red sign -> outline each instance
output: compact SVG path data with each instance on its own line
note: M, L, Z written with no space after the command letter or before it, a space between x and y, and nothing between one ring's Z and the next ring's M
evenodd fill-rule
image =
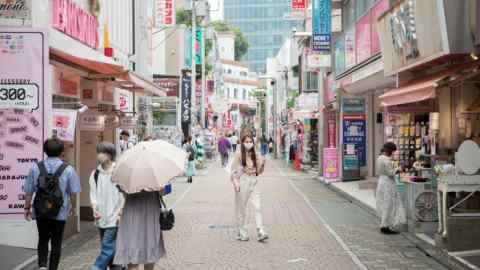
M156 16L155 20L156 24L155 27L160 28L168 26L174 26L175 24L175 11L174 0L156 0L155 3L155 16Z
M163 88L167 89L167 96L172 97L179 97L180 79L178 76L165 76L153 74L153 80L154 84L155 84L161 88Z
M82 94L82 98L85 99L93 99L93 89L83 89Z
M60 79L60 93L68 95L71 95L76 96L78 93L78 85L76 82L67 80L65 79Z
M335 148L336 146L336 140L337 142L336 133L337 128L336 123L336 113L329 113L328 116L328 147L331 148Z
M292 9L296 10L301 9L305 9L306 7L306 1L308 0L292 0Z
M92 15L83 9L72 0L53 0L53 27L66 34L93 48L97 49L99 46L99 23L96 17Z

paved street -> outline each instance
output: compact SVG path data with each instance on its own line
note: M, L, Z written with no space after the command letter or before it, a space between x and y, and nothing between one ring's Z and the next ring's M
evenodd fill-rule
M216 162L201 176L194 179L193 185L187 185L182 178L174 186L174 194L169 196L169 204L175 206L177 221L175 230L164 233L168 255L158 263L157 269L203 269L207 270L222 269L340 269L446 269L422 253L402 236L383 236L377 232L376 219L365 211L335 194L317 181L310 175L293 171L278 161L269 161L265 174L259 182L262 193L264 217L271 239L265 244L254 241L255 231L252 218L250 228L251 242L235 242L233 202L234 193L225 171ZM98 239L94 237L63 258L60 269L88 269L98 252Z

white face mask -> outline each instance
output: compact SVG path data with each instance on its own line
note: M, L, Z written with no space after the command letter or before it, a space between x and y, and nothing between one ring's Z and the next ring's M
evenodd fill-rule
M253 143L244 143L244 146L247 150L251 150L253 147Z

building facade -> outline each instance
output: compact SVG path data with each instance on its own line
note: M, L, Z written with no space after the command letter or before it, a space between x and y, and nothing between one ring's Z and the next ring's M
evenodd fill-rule
M247 55L242 60L246 61L252 71L263 73L266 71L266 59L269 57L275 57L286 38L290 36L292 31L296 30L300 32L303 28L303 21L289 20L283 19L291 13L291 1L287 0L269 0L263 1L247 0L224 0L224 20L236 27L240 28L246 37L250 45Z

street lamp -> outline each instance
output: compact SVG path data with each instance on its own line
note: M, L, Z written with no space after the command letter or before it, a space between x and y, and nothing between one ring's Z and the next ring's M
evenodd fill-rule
M278 149L277 144L278 146L277 129L277 95L278 95L277 91L276 82L276 78L269 76L264 76L266 75L258 77L261 79L268 79L272 81L270 83L273 89L273 116L273 136L275 141L274 142L274 158L277 159L278 157Z

